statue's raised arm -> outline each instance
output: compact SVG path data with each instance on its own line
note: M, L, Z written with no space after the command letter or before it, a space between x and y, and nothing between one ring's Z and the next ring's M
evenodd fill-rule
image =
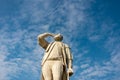
M45 49L46 49L49 44L49 42L44 39L49 36L54 37L54 34L50 33L44 33L39 35L38 36L38 42L41 47Z

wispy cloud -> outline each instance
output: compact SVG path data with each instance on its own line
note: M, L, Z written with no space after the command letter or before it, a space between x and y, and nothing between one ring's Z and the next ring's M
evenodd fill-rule
M74 57L74 66L75 74L72 79L81 80L88 80L92 79L93 80L99 78L99 79L103 78L103 80L107 79L106 76L108 76L112 74L117 75L113 78L118 78L120 77L116 74L119 70L120 65L119 60L120 59L119 50L120 46L119 41L120 39L118 33L120 31L114 32L114 30L117 25L115 22L107 21L106 20L99 22L100 25L96 24L98 23L94 18L94 16L90 16L88 12L87 12L91 7L92 3L94 3L94 0L73 0L75 1L69 0L68 1L62 0L44 0L46 1L38 0L24 0L20 5L20 11L17 11L21 14L20 15L10 18L12 17L6 17L5 19L1 18L0 21L0 30L0 34L3 34L0 37L0 71L0 80L10 80L10 78L15 77L16 79L20 79L19 77L22 72L24 72L30 75L34 75L32 76L36 79L40 78L39 77L40 65L40 61L43 55L43 50L37 43L37 38L38 34L45 32L47 32L62 33L65 39L64 42L69 44L71 47L72 52ZM93 61L89 55L90 55L91 51L91 47L88 43L96 44L98 44L101 48L105 48L106 52L110 53L110 57L108 60L94 61ZM84 39L89 41L89 43L86 42L82 39ZM87 45L83 45L82 40L84 41L83 42ZM28 80L32 80L32 77L31 79Z

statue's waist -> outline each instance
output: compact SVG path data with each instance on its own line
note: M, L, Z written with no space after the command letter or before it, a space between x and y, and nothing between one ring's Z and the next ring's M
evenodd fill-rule
M62 60L62 57L55 57L53 58L49 58L46 60Z

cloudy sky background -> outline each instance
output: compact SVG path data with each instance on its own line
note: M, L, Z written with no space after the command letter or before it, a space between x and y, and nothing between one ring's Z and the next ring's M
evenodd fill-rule
M42 33L46 32L59 33L63 34L64 38L64 42L70 45L72 54L73 54L74 58L73 67L74 65L74 74L71 78L71 80L120 80L120 14L120 5L119 7L120 1L118 0L21 0L0 0L0 80L40 80L41 68L40 64L43 54L44 50L37 44L37 36Z

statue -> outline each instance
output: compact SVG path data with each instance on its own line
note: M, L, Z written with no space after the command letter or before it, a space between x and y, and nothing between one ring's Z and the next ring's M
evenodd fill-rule
M42 76L41 75L42 79L43 80L69 80L69 76L71 76L73 74L72 63L73 58L68 45L62 42L63 38L64 37L60 34L44 33L42 35L41 33L38 37L38 41L40 46L44 49L45 49L45 53L41 64L42 68L42 74L41 72ZM47 37L50 36L54 38L54 42L49 43L47 40L44 39Z

